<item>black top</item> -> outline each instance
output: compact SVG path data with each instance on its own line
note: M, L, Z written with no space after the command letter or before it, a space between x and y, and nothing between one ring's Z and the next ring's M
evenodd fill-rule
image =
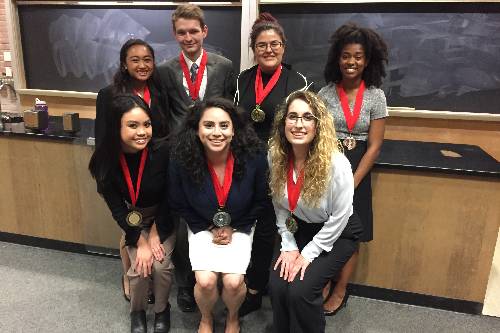
M168 104L163 101L168 97L160 95L159 91L152 82L148 84L151 97L151 120L153 131L153 136L158 138L167 136L168 132L167 123L167 109L164 107ZM109 85L98 92L96 103L96 114L94 130L95 143L97 147L103 139L106 128L106 122L107 124L106 116L111 107L113 99L113 85Z
M138 200L135 206L143 208L159 205L155 222L160 238L162 242L166 239L173 229L173 227L168 209L163 208L168 206L166 199L167 175L169 156L167 143L162 141L150 144L148 154L145 165ZM130 210L127 208L126 201L131 203L129 192L119 162L115 169L108 176L105 181L99 184L99 191L103 196L111 212L113 217L126 234L125 239L127 245L136 245L140 235L141 227L132 227L127 224L125 219ZM134 188L136 187L137 177L142 151L134 154L124 154L129 168Z
M224 210L230 214L232 227L242 232L249 233L256 221L264 213L269 201L267 175L268 169L266 156L262 153L254 157L247 158L244 165L245 169L242 179L233 179ZM195 233L205 230L213 224L212 220L214 215L218 210L218 202L212 180L207 167L205 177L202 185L195 184L183 167L173 160L169 166L169 174L168 199L171 209L185 219L191 230Z
M245 109L248 121L252 123L255 130L260 139L266 144L269 138L276 110L280 103L284 102L285 98L291 93L298 90L306 89L310 83L303 75L291 69L291 65L282 64L282 71L279 79L275 86L261 104L261 108L266 114L263 122L257 123L251 120L251 111L256 107L255 98L255 81L257 70L257 65L240 73L237 84L237 90L235 98L235 103ZM272 75L262 73L264 87L270 79Z

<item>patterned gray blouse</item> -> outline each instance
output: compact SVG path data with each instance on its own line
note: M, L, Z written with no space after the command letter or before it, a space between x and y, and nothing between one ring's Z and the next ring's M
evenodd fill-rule
M363 97L363 101L360 115L352 131L353 137L357 140L367 141L370 122L372 120L388 117L388 114L385 94L381 89L371 86L365 90ZM318 94L326 104L328 110L332 113L334 120L336 133L339 139L343 139L349 136L349 131L348 131L344 115L336 89L334 84L329 84L321 89ZM354 106L354 100L350 105L351 113Z

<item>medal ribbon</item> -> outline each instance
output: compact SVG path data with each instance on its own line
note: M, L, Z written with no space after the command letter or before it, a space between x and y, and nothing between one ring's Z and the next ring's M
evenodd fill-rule
M289 208L291 213L293 213L297 205L304 177L304 169L301 170L296 183L294 183L293 178L293 173L294 167L293 162L293 158L291 155L289 158L289 162L287 176L287 189Z
M351 133L360 115L363 99L363 95L365 90L365 84L363 80L362 80L357 92L354 106L353 113L351 113L349 105L348 98L342 85L338 84L336 85L337 93L339 97L346 122L347 128Z
M135 206L139 195L140 187L147 155L148 147L142 150L140 162L137 179L136 189L134 192L134 188L132 182L130 171L129 169L123 153L120 154L120 162L121 168L125 178L131 200L132 206Z
M221 208L225 206L228 196L232 182L233 171L234 165L234 158L230 150L227 158L226 163L224 179L224 183L221 187L218 177L212 164L207 160L209 170L217 197L218 203Z
M207 52L202 50L203 53L200 65L197 74L196 82L192 83L189 70L183 53L181 51L179 58L180 64L183 71L183 74L188 86L190 96L193 101L197 100L199 95L200 88L207 62Z
M255 83L255 89L256 105L260 105L263 101L268 95L274 87L279 79L282 69L281 65L276 69L266 86L264 89L262 78L262 74L260 64L257 68Z
M134 90L134 92L136 95L140 97L145 101L148 106L151 106L151 97L149 87L146 85L144 88L144 93L142 97L138 90Z

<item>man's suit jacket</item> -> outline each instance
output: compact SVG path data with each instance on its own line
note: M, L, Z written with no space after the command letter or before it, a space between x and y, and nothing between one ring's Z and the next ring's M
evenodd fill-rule
M164 108L169 110L168 125L170 134L179 129L187 113L188 108L194 103L186 91L183 85L183 74L178 55L168 61L164 64L158 67L159 77L161 81L161 94L168 94L168 101L169 105ZM232 62L224 57L213 53L207 52L207 85L203 99L214 97L224 97L232 100L236 89L236 80Z

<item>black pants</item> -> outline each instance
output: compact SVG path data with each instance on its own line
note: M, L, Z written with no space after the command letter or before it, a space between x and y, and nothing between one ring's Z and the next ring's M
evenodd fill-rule
M356 220L356 229L348 227L334 244L330 252L323 251L307 268L304 276L304 280L300 281L300 272L296 277L293 282L289 283L279 276L279 269L270 272L270 293L273 311L274 330L278 333L325 333L325 321L323 309L322 289L330 279L338 274L357 248L358 244L359 231ZM309 224L299 220L299 230L294 234L299 250L302 250L324 224ZM279 256L279 251L273 260L273 265Z
M258 220L255 228L252 246L251 261L250 265L246 272L247 284L248 288L261 291L267 286L269 279L269 269L271 264L276 236L277 231L276 224L276 219L274 210L271 199L269 201L265 213L262 218Z
M193 290L195 283L195 278L192 269L189 257L189 245L188 240L187 225L184 219L180 218L176 218L175 224L176 239L176 243L173 254L172 258L175 268L175 277L178 288L188 288L191 290Z

